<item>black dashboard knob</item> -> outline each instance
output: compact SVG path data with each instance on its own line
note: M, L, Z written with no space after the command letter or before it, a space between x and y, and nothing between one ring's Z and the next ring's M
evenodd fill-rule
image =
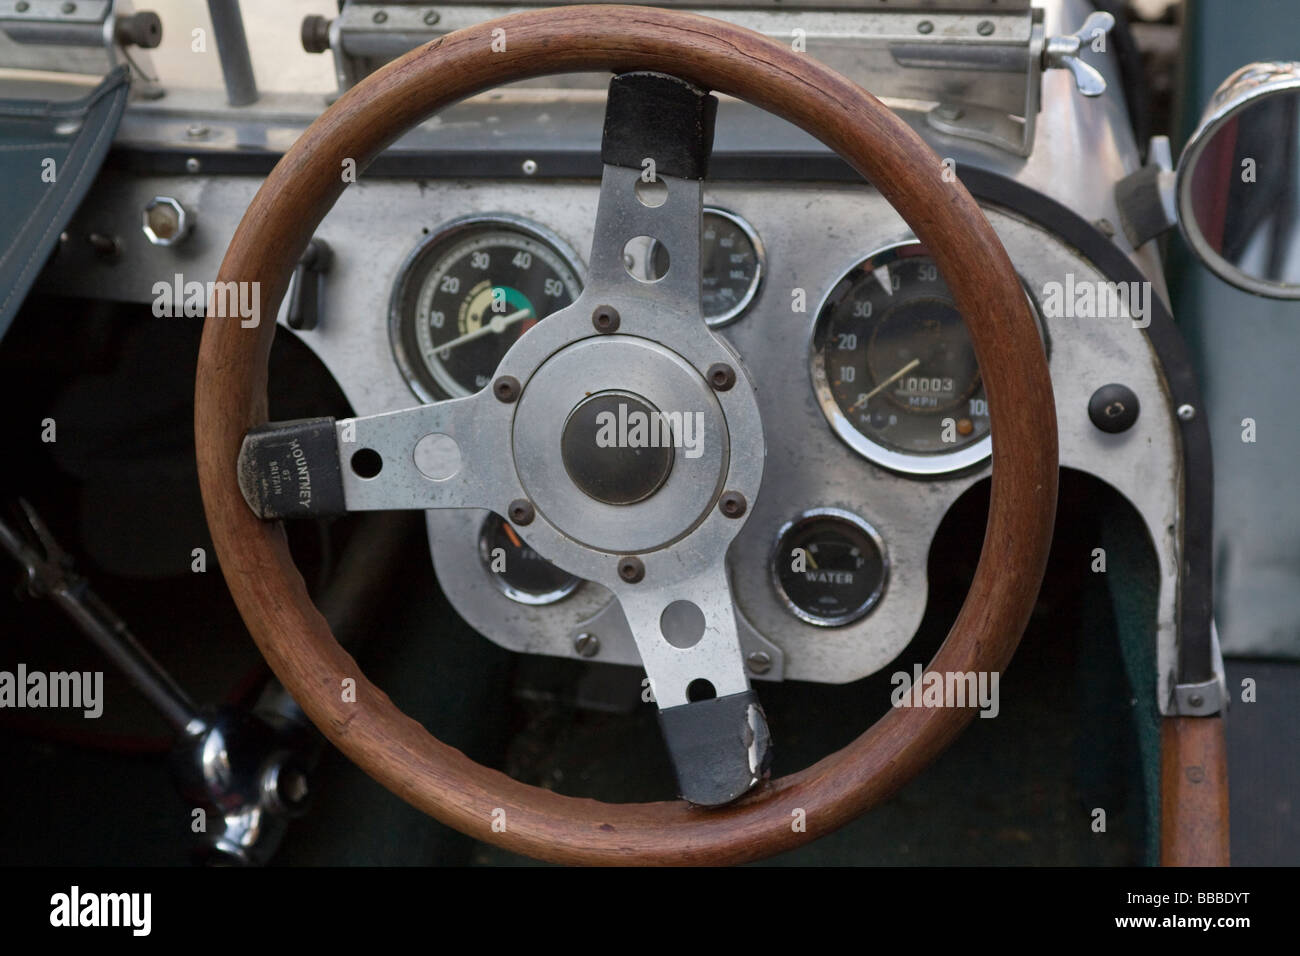
M1136 422L1140 409L1139 401L1135 393L1125 385L1113 383L1098 388L1091 396L1088 407L1088 414L1093 424L1100 430L1110 433L1119 433L1127 430Z

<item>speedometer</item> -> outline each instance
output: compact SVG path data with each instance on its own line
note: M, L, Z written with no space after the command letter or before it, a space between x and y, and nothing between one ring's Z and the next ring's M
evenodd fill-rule
M407 260L395 287L390 313L390 338L399 367L416 395L428 402L475 393L487 385L501 359L518 338L539 321L572 303L582 291L576 257L560 239L538 226L506 215L476 216L454 221L422 242Z
M940 474L968 467L986 459L991 450L987 401L976 357L960 313L933 259L919 242L911 241L884 250L856 265L836 283L817 313L811 356L813 386L826 417L837 434L864 457L884 467L910 474Z

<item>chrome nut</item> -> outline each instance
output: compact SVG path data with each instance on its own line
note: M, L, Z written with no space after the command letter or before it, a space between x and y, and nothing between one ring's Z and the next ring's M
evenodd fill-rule
M142 220L142 230L151 244L158 246L175 246L186 238L192 227L194 218L177 199L164 196L155 196L144 208Z

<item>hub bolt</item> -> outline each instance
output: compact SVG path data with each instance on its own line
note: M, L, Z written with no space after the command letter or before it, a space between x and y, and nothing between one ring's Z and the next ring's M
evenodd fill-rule
M513 403L518 399L521 389L519 381L513 376L505 375L496 379L493 384L493 393L498 400L504 403Z
M508 517L515 525L526 526L534 520L535 514L534 508L529 500L520 498L511 502L508 508Z
M707 377L710 384L716 391L726 391L734 386L736 379L735 371L728 365L723 363L715 363L708 368Z
M738 492L728 491L723 494L719 503L720 510L725 517L732 518L739 518L747 512L747 502L744 496Z
M644 578L645 572L644 564L638 557L628 556L621 559L618 564L618 573L620 578L627 583L638 583Z
M614 332L620 327L620 316L616 309L606 305L602 305L593 310L592 321L595 330L605 334Z

